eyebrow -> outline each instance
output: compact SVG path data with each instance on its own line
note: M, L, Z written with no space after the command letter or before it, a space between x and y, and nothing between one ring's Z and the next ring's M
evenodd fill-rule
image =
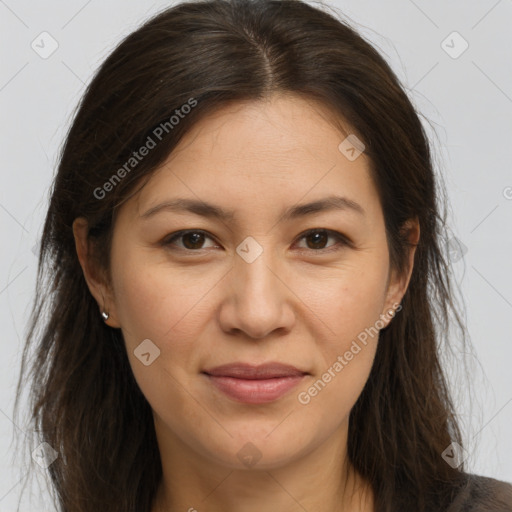
M177 198L160 203L139 216L144 220L152 217L157 213L166 211L177 212L189 212L199 216L218 219L224 221L233 220L235 217L235 210L226 210L213 204L198 200L183 198ZM281 219L287 221L313 214L326 211L337 210L351 211L363 216L366 215L363 207L356 202L345 197L337 196L330 196L311 202L290 207L282 214Z

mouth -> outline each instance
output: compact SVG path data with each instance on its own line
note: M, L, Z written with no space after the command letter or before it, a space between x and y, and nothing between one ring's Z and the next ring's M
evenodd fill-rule
M269 363L256 366L244 363L234 363L205 370L202 372L208 379L211 384L230 398L236 401L249 404L261 404L275 401L282 397L298 385L308 373L293 366L279 363Z

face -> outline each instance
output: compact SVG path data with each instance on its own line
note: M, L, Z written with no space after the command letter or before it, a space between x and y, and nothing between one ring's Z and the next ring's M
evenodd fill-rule
M134 376L152 408L159 441L230 468L243 468L257 458L258 468L271 468L294 461L332 438L342 439L347 429L349 413L367 381L377 346L377 331L391 321L393 305L399 303L407 285L391 273L383 214L364 151L357 159L337 148L346 137L329 122L330 111L321 105L293 96L277 95L263 102L248 102L226 107L196 125L139 193L122 206L114 228L112 251L112 289L101 291L90 284L94 296L108 296L109 326L121 328ZM270 367L255 375L255 366L278 363L294 368ZM236 367L215 371L219 366L232 364ZM198 208L197 201L214 206Z

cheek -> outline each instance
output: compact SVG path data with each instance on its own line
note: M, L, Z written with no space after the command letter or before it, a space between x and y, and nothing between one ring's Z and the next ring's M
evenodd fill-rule
M314 423L326 435L348 419L350 412L360 395L367 381L373 364L379 338L380 316L384 299L387 272L385 268L378 265L373 267L367 266L364 272L359 273L353 272L340 277L341 284L337 287L331 286L329 294L322 296L325 314L322 319L329 328L329 334L316 340L319 356L314 373L300 390L297 399L309 422Z
M325 337L319 337L316 342L320 355L314 377L308 383L308 388L301 388L305 393L299 402L308 407L311 412L324 416L326 411L331 411L332 418L324 421L340 421L349 412L363 389L371 370L378 342L379 330L382 326L380 319L386 291L387 272L386 261L382 258L367 258L364 263L338 273L335 279L337 283L326 288L320 286L310 289L310 299L315 303L315 294L318 311L322 313L322 321L328 328Z
M348 350L330 358L330 364L307 382L308 386L301 389L297 397L304 424L310 424L312 429L317 431L319 437L324 438L328 436L342 425L346 425L349 418L350 412L357 401L369 377L375 354L376 342L365 345L357 342L353 345L349 344Z
M193 270L182 271L157 265L152 265L139 261L127 261L117 275L117 283L119 291L116 302L116 310L121 324L131 343L147 338L153 338L161 343L169 343L169 340L180 341L194 336L194 331L200 328L200 316L208 302L207 297L208 291L215 285L215 277L195 279ZM197 322L189 321L193 317Z
M324 338L325 348L331 359L333 355L345 352L349 348L351 341L366 329L375 326L380 317L385 302L387 275L387 268L382 260L367 258L349 268L345 268L330 276L329 280L321 283L309 283L308 299L310 303L315 305L315 309L321 314L321 318L329 329L329 335Z
M172 402L174 411L180 411L183 418L187 417L194 418L198 413L190 403L189 395L183 390L191 388L190 380L193 375L198 339L208 315L211 315L207 298L207 291L214 285L205 280L187 279L184 273L169 269L165 270L157 265L152 266L136 264L132 261L125 261L122 269L118 269L116 282L118 290L116 308L131 368L138 385L154 411L164 412ZM143 355L149 353L145 363ZM177 422L175 429L181 427Z

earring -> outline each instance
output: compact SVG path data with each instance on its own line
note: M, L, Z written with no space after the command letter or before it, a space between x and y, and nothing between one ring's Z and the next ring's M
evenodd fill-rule
M108 320L109 316L109 313L107 313L104 311L103 310L101 314L102 316L104 321Z

